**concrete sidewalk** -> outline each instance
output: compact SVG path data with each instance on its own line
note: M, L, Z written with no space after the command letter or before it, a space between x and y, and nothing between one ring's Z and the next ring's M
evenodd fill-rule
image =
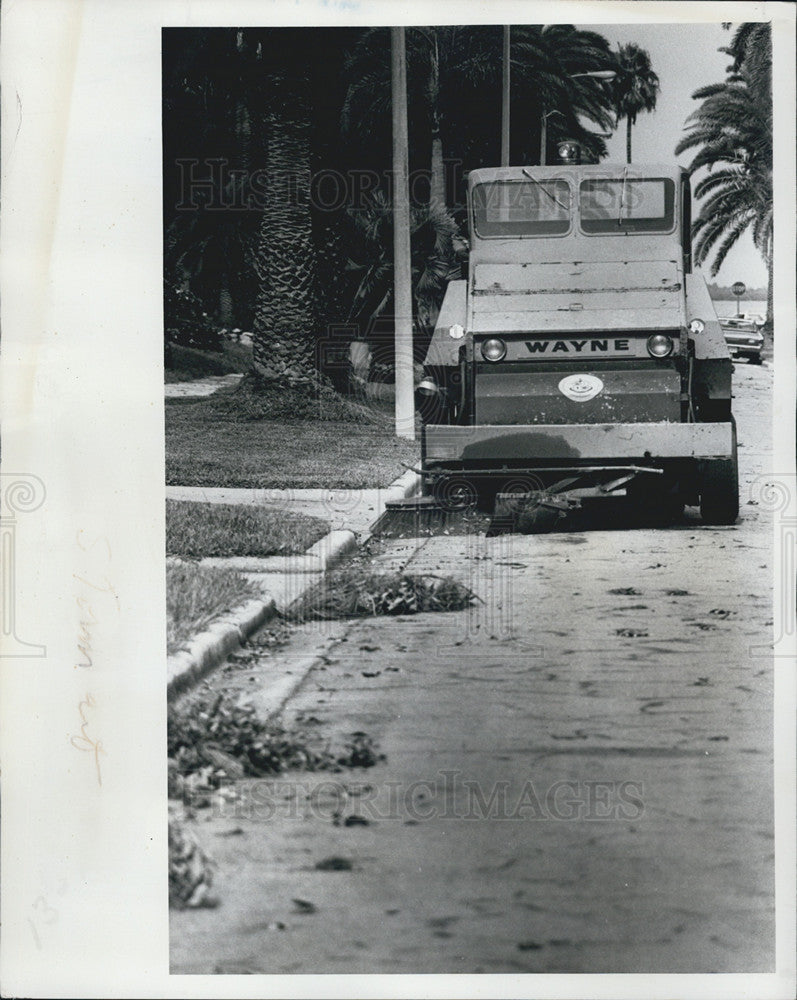
M236 386L244 376L240 374L230 374L219 376L209 376L189 382L165 383L165 398L182 398L210 396L220 388Z
M383 512L387 501L415 495L420 487L420 476L409 470L387 488L370 490L277 490L225 489L175 486L166 488L167 499L201 503L245 504L294 511L322 518L330 524L331 530L303 554L289 556L210 558L200 560L200 565L238 569L261 588L262 599L250 601L216 622L193 640L188 649L177 652L168 658L167 698L171 699L189 689L220 663L268 619L285 610L349 552L368 537L371 528ZM179 558L167 558L167 562L180 562Z
M405 491L411 486L413 493L417 487L417 475L409 470L387 488L356 490L334 489L246 489L166 486L166 499L192 502L249 505L289 511L319 518L329 523L331 530L348 530L359 536L367 535L388 501L410 495Z

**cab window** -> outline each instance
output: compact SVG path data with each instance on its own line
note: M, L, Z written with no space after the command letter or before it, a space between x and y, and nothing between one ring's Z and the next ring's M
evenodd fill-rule
M525 237L563 235L569 231L571 220L571 193L569 184L563 180L553 180L541 182L528 181L506 181L475 184L472 193L474 225L477 235L483 238L506 237Z
M580 221L582 232L589 234L603 234L621 232L671 232L674 224L675 188L673 181L667 178L614 178L583 180L580 186Z

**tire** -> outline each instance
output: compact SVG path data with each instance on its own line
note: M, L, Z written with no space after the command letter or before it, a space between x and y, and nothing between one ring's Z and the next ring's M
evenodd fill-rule
M631 519L636 524L642 526L657 527L667 525L677 521L682 517L685 505L683 495L672 491L672 483L668 483L663 477L645 477L629 485L627 496L627 503Z
M445 510L452 511L465 510L476 507L478 500L478 492L474 484L467 478L460 476L442 477L436 484L433 491L436 498L441 504Z
M763 361L761 354L749 354L745 356L747 357L748 364L757 365L761 365Z
M735 421L732 421L732 456L728 459L720 459L709 462L705 469L701 486L700 509L703 522L710 525L733 525L738 517L739 509L737 441Z

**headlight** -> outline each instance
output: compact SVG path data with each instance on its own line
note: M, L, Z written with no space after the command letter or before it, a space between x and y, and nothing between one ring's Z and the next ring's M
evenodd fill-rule
M657 358L663 358L668 356L673 352L674 346L672 338L665 334L654 334L648 338L647 344L647 348L650 355Z
M705 327L705 322L698 318L690 320L688 327L690 333L695 334L700 334L704 331Z
M453 339L461 339L465 336L465 331L462 325L458 324L453 324L449 329L449 336Z
M483 342L481 346L481 352L484 359L491 362L496 362L501 360L505 357L507 348L505 343L500 339L494 337Z

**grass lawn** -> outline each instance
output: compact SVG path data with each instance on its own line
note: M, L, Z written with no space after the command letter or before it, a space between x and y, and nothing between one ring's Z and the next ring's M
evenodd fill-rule
M261 556L302 553L327 533L329 525L320 519L299 514L246 506L166 500L166 555L186 557L231 556Z
M173 344L171 349L172 355L172 365L165 370L165 383L173 383L194 381L209 376L244 373L250 369L252 357L251 346L225 341L221 352L205 351Z
M215 619L239 606L249 598L262 596L260 588L236 571L226 569L202 567L195 564L166 565L167 614L167 652L169 656L186 645L188 641L204 629Z
M211 396L207 399L167 400L166 405L166 483L172 485L259 488L366 488L385 487L405 471L401 462L417 466L420 453L420 444L396 438L389 430L363 422L298 420L238 420L221 412Z

